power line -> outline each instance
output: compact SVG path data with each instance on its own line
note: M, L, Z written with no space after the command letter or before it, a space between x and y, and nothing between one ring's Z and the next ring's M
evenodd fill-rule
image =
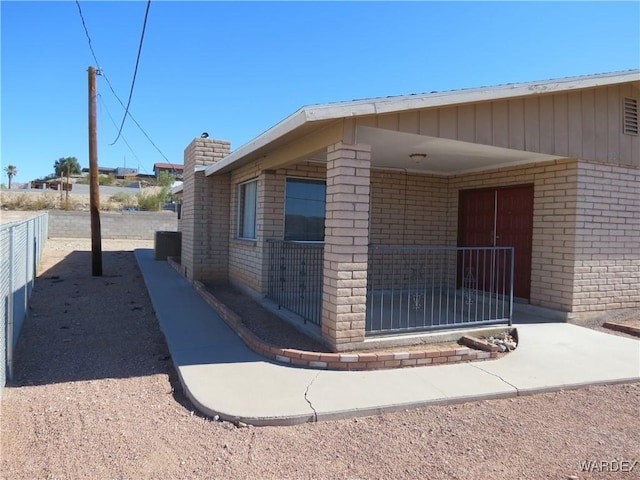
M125 111L125 117L128 116L135 124L151 144L166 161L169 164L174 165L153 141L142 127L133 116L117 94L114 89L105 72L101 69L96 55L93 49L91 39L83 15L80 5L78 0L74 3L76 3L92 55L98 69L98 73L104 78L110 90ZM147 14L149 8L150 0L147 6ZM145 25L147 16L145 13ZM137 61L136 63L136 70L137 68Z
M117 124L114 119L109 110L103 98L102 99L102 95L98 94L98 99L100 100L100 104L105 110L107 114L114 126L115 127L117 128ZM124 136L122 134L122 138L124 142L138 162L140 162L139 158L135 152L129 144Z
M89 47L97 67L99 71L100 70L99 63L97 59L97 57L94 51L92 46L92 42L87 28L85 22L81 8L78 0L75 1L75 2L77 6L80 16L85 33L87 38Z
M168 163L173 163L169 161L169 160L149 136L139 123L133 116L130 111L127 111L127 115L135 124L151 144L158 152ZM105 80L109 88L114 96L119 102L123 109L126 109L125 105L115 92L105 72L101 70L101 75Z
M138 67L145 33L148 14L150 8L151 0L148 0L147 2L140 40L137 55L133 77L128 100L123 118L116 139L109 145L112 145L116 143L120 136L128 113L133 93L135 83L137 75Z

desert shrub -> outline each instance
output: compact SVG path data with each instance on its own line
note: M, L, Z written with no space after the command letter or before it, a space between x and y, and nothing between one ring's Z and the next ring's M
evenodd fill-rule
M109 174L107 175L100 175L98 179L99 185L109 186L114 184L116 180L115 175L113 174Z
M140 210L159 211L166 200L168 196L168 188L164 187L159 192L151 194L151 193L138 194L137 196L138 206Z
M26 210L24 211L54 209L59 207L59 197L54 194L47 193L39 195L30 195L26 193L23 193L18 195L2 195L0 202L2 208L10 210Z
M47 193L33 197L32 201L33 199L34 210L42 210L53 209L58 208L59 204L59 199L58 195L50 193Z
M136 204L135 203L133 198L131 195L124 192L118 192L110 197L109 201L113 202L120 203L127 205L127 206Z

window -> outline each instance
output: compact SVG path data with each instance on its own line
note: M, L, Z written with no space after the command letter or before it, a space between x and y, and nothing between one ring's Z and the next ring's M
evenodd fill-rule
M257 181L256 180L239 185L238 208L238 237L242 239L247 239L256 240L256 216L257 194Z
M286 182L285 221L285 240L304 241L324 241L325 208L326 200L326 184L324 180L288 178Z

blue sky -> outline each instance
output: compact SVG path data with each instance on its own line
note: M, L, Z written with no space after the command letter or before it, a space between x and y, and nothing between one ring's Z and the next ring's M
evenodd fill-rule
M133 122L126 120L122 138L112 147L124 112L102 77L98 79L99 165L107 167L128 166L151 174L154 162L182 163L184 147L205 130L213 137L230 140L235 150L303 106L327 102L514 83L640 68L640 1L626 2L175 2L152 1L130 112L162 153L155 148ZM82 167L88 167L87 67L94 64L75 1L26 2L5 0L0 3L1 41L1 164L18 166L17 183L51 174L56 158L76 156ZM147 2L98 2L85 0L80 3L97 59L120 99L127 101Z

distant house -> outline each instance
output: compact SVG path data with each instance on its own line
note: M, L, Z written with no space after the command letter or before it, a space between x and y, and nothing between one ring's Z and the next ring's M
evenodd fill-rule
M116 168L106 167L98 167L98 173L104 175L114 174L115 175L117 169ZM90 174L90 169L85 167L86 168L82 168L82 173L86 174Z
M314 325L334 351L345 351L378 337L501 322L510 317L515 307L560 315L567 319L609 309L640 308L640 138L638 134L638 104L640 100L640 70L463 90L306 106L232 153L229 142L197 137L185 150L185 171L180 228L182 235L181 266L188 279L232 283L257 297L265 297Z
M30 183L30 188L36 189L47 190L60 190L61 187L63 191L71 191L73 188L73 183L66 183L66 181L62 181L58 178L52 178L54 179L40 180L35 180Z
M153 169L155 176L158 177L160 173L164 171L169 173L175 176L176 178L181 179L183 178L184 165L179 164L165 163L155 163Z
M118 178L133 177L137 176L138 171L136 168L122 167L117 167L114 173L117 179Z

